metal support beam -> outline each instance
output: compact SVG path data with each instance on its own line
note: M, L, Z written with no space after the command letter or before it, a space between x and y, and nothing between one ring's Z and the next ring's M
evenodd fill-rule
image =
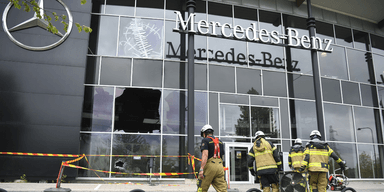
M315 97L315 101L317 116L317 121L318 129L324 139L325 134L324 133L324 122L323 111L322 98L322 94L320 70L318 61L318 57L317 50L315 49L311 49L311 58L313 71L314 87ZM314 38L316 34L315 35L315 30L316 26L314 17L312 17L311 0L307 0L307 8L308 12L307 27L309 31L309 34L311 41L313 41Z
M187 135L188 141L188 152L190 155L194 155L194 101L194 34L190 32L188 34L188 54L187 52L188 60L188 137ZM195 0L187 0L186 5L186 7L188 11L188 16L189 16L194 13L196 4ZM192 171L192 167L188 165L188 172L191 173ZM194 178L194 175L189 175L190 178ZM195 25L194 24L194 23L190 23L190 25Z

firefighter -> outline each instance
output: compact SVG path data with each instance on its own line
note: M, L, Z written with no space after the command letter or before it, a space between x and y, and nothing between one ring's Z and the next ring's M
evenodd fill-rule
M261 187L264 192L270 192L272 186L272 192L279 192L278 179L278 170L281 170L281 161L275 146L271 142L264 140L265 134L261 131L257 131L255 134L255 139L253 147L250 150L248 154L248 166L250 173L254 176L258 176L260 179ZM254 160L256 167L256 173L253 166L253 165Z
M306 147L302 146L302 140L299 138L297 138L294 143L289 152L288 161L289 167L294 170L297 171L301 168L303 160L304 160L304 154L305 148Z
M308 167L310 191L313 192L326 192L327 183L328 183L327 179L327 175L329 167L328 160L331 156L340 166L341 170L345 170L345 165L343 162L329 146L326 142L320 140L321 136L320 132L314 129L310 134L310 142L307 143L306 148L304 155L305 155L302 167L301 166L300 171L304 171L306 167Z
M201 145L202 158L197 185L198 185L198 192L207 192L211 184L215 188L217 192L227 192L227 186L226 182L224 178L224 167L222 159L224 155L224 147L222 141L212 135L214 131L211 126L207 124L202 127L201 131L201 135L203 138Z

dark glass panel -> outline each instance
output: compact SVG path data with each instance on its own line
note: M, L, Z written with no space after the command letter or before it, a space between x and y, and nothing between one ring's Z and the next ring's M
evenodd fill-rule
M161 103L161 91L154 89L122 88L117 88L115 98L115 114L114 131L117 132L149 133L159 133L161 125L160 123Z
M322 83L322 87L323 99L325 101L336 102L341 103L341 95L340 84L339 80L328 79L326 78L321 78Z
M352 42L352 33L350 28L340 27L342 26L336 26L335 24L336 41L337 44L349 47L353 47Z
M248 27L252 27L251 23L252 24L253 22L256 26L256 30L258 27L257 14L257 10L255 9L250 9L250 8L234 6L234 26L232 27L236 27L236 25L241 26L245 31ZM251 40L255 38L252 32L249 32L248 34ZM238 37L240 37L243 35L240 33L238 33ZM244 38L246 37L244 33Z
M117 38L118 32L117 34L118 26L118 17L106 16L102 16L92 15L92 20L99 20L99 24L98 27L94 27L92 31L97 31L98 38L97 39L97 50L94 54L101 55L108 55L115 56L116 54L117 42Z
M111 85L117 85L130 86L131 74L131 63L132 59L112 58L107 57L103 57L101 60L101 67L100 84Z
M196 7L195 9L196 17L195 21L205 20L207 19L207 15L206 6L207 1L203 1L200 0L196 1Z
M110 132L112 127L113 102L114 91L113 87L91 87L85 86L84 98L82 118L81 129L83 131L91 131Z
M318 37L322 39L331 39L333 45L335 42L334 37L333 26L332 24L324 23L325 22L316 21L316 37ZM323 48L325 48L326 44L327 43L323 43Z
M164 87L167 88L186 89L187 87L187 73L188 69L187 68L187 64L183 62L170 62L166 61L165 63L164 61Z
M209 89L213 91L230 92L235 92L235 71L233 67L227 67L212 65L210 65L209 68L210 81L209 84Z
M280 106L281 122L281 126L282 138L289 139L291 134L290 132L289 125L289 115L288 100L286 99L280 99ZM288 151L287 149L286 151Z
M157 87L161 87L162 85L162 61L152 60L142 60L138 59L133 61L133 86L140 86Z
M291 129L292 139L300 138L303 139L309 139L309 136L312 130L317 130L317 120L315 102L306 101L294 100L290 100L290 105L291 125Z
M208 21L210 22L215 21L213 22L218 22L222 25L226 23L230 24L233 28L232 23L232 6L230 5L216 3L212 2L208 2ZM221 31L222 27L220 26L215 26L216 32L217 35L221 36ZM229 34L233 31L227 27L224 30L226 34ZM211 30L210 29L211 33L213 30L211 26L210 28Z
M149 0L137 0L136 5L136 16L153 17L159 18L163 18L164 16L164 0L155 0L157 1Z
M162 150L162 156L163 154L162 163L162 172L165 173L185 173L187 169L190 165L188 163L188 158L184 157L165 157L168 155L175 156L173 155L185 156L188 154L187 147L187 137L183 136L172 136L164 135L163 137ZM187 175L175 175L171 176L162 176L165 178L186 178L189 176ZM195 154L198 158L200 153L196 154Z
M379 111L376 109L357 107L354 108L354 109L357 136L357 140L358 142L369 143L382 143L381 127L380 122Z
M375 71L376 83L379 84L383 85L384 83L384 56L380 56L380 55L373 54L373 60Z
M195 89L198 90L207 90L207 65L201 64L195 64L194 72L195 78L194 77L195 85Z
M92 13L104 13L105 3L106 0L96 0L92 1Z
M330 141L342 141L355 142L355 135L353 125L352 111L352 107L351 106L331 104L326 104L325 102L324 107L324 114L325 124L326 136L325 140Z
M382 37L370 34L372 35L370 35L372 44L372 50L374 53L378 53L384 55L384 37Z
M278 13L274 13L272 12L259 10L259 13L260 29L265 29L269 32L275 30L281 34L281 15Z
M113 134L112 155L140 155L135 157L112 157L112 171L116 172L133 173L150 173L149 162L151 157L141 157L141 155L160 155L161 149L160 136L158 135L127 134ZM153 164L152 173L160 173L160 158L156 157L153 160ZM135 178L147 178L147 176L136 175L126 174L112 174L112 177L117 178L122 178L126 177Z
M322 52L318 52L318 57L320 65L321 75L327 77L342 79L348 80L348 75L347 71L346 58L344 48L333 46L333 52L331 53Z
M209 57L208 61L211 63L229 64L234 65L245 65L246 67L248 60L246 56L247 52L247 45L245 41L232 40L221 38L209 37L208 41L209 43L208 52Z
M86 74L85 80L85 84L98 84L99 72L100 61L100 57L95 57L89 56L88 58L87 56Z
M357 83L347 82L341 81L342 87L343 99L343 103L350 104L360 105L360 98L359 87Z
M357 81L366 83L370 83L369 68L372 68L366 60L365 57L367 53L365 52L349 49L347 49L348 62L349 66L350 80L355 81Z
M239 104L243 104L248 105L249 103L249 97L244 95L227 94L220 94L220 103L228 103Z
M272 96L278 96L285 97L287 96L286 83L286 77L285 73L276 72L264 71L263 72L263 86L264 90L263 94L265 95Z
M111 141L111 134L103 134L93 133L91 134L80 134L80 153L83 154L101 155L99 156L87 156L89 164L85 160L79 161L79 166L88 168L92 169L97 168L98 170L109 171L110 169L110 163ZM109 173L97 172L97 175L93 171L82 169L78 169L78 177L98 177L97 176L104 177L108 177ZM100 156L102 155L108 155L106 156Z
M368 33L356 30L353 30L353 35L355 48L364 50L369 51L369 37Z
M273 138L280 138L280 124L279 111L277 108L257 107L251 107L251 124L252 128L251 133L255 133L258 131L263 131L266 137Z
M105 11L106 14L110 14L127 15L134 16L134 12L135 0L123 0L125 1L117 0L106 0L106 4Z
M383 178L383 171L382 165L380 161L381 160L379 150L378 146L374 145L363 144L359 144L358 146L359 156L361 179L370 178ZM382 146L379 147L382 148Z
M311 99L315 100L314 91L314 87L313 78L312 76L308 76L296 74L288 74L289 95L289 96L294 98Z
M331 148L338 156L340 158L344 161L346 161L346 166L349 168L345 170L344 174L349 178L359 178L359 174L357 156L356 157L357 152L355 144L343 143L336 143L330 142L329 145ZM329 170L330 174L331 174L335 173L340 174L340 166L332 159L334 158L330 158L329 166ZM335 169L339 170L335 172Z
M220 107L221 124L220 131L220 136L250 136L250 132L249 111L249 106L227 105L221 104Z
M216 134L217 136L219 132L219 101L218 94L216 93L209 93L209 123L213 128Z
M285 71L284 52L284 48L279 46L271 45L256 43L249 43L249 53L248 58L249 62L249 66L256 68L273 69L271 70Z
M181 12L181 15L184 16L184 20L188 19L187 18L188 9L187 11L186 8L186 2L183 0L166 0L166 6L165 15L166 19L173 19L175 20L177 15L173 12L177 11Z
M368 85L360 84L361 91L362 103L365 106L378 107L377 100L377 95L376 88L377 87Z
M164 23L162 20L158 20L135 18L128 18L122 17L120 21L119 38L118 55L121 56L133 57L150 58L162 58L163 56L162 49L163 51L163 33Z
M261 74L260 70L255 70L242 68L238 68L236 69L237 75L237 92L240 93L252 94L256 95L260 95L262 94L261 83Z
M298 73L312 75L313 73L312 71L311 54L310 50L298 49L292 48L287 48L286 50L291 52L289 53L287 52L288 57L287 58L288 60L287 65L287 70L290 72L296 72Z
M277 98L273 98L257 96L251 96L251 105L255 105L268 106L273 106L278 107L278 100Z
M286 34L288 34L288 30L286 28L290 28L294 29L299 33L297 34L292 34L290 35L295 35L301 37L305 34L308 38L309 36L309 32L307 28L307 23L305 18L298 17L294 16L288 15L283 14L283 21L285 29L286 29ZM294 38L292 42L289 43L294 44L298 44L301 42L297 42Z

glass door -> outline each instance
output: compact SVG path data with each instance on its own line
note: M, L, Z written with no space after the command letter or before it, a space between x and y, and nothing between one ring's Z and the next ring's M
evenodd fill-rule
M247 159L247 155L252 145L251 143L225 143L225 164L227 168L228 166L228 171L226 171L226 176L227 180L229 177L229 182L233 184L234 183L253 183L254 178L253 177L248 170Z

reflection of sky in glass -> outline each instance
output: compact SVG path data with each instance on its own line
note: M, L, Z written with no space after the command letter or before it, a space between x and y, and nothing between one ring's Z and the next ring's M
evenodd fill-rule
M378 56L380 55L373 54L373 61L375 70L375 74L377 83L382 84L383 86L384 82L384 57L382 56Z
M279 46L270 45L251 42L252 43L248 43L249 49L249 64L251 67L260 68L270 69L274 70L285 71L284 52L283 47Z
M116 51L117 35L116 30L118 27L118 17L104 16L100 16L100 20L99 31L98 41L97 54L100 55L110 55L114 56L116 55Z
M349 64L350 80L355 81L363 82L365 83L369 83L369 78L368 65L365 59L365 52L349 49L347 49L348 63Z
M292 71L295 72L299 73L312 75L312 69L311 54L309 50L297 49L291 48L291 59Z
M310 132L313 130L317 130L317 124L316 113L315 102L314 102L295 100L293 104L295 109L295 119L290 121L293 123L292 127L296 127L296 138L293 134L293 138L295 138L309 139ZM292 102L291 105L292 107Z
M249 107L244 106L230 105L220 105L220 114L221 118L220 129L220 135L223 136L236 136L236 127L242 125L249 127L249 117L247 114L245 118L241 116L243 115L243 111L240 110L241 108L247 112L245 113L249 114ZM247 122L248 125L244 125L245 124L240 122Z
M162 20L154 20L135 18L122 18L121 21L119 33L119 51L118 55L121 56L139 57L144 58L162 58L162 49L163 29L164 25Z
M324 104L325 124L327 136L326 134L326 140L335 141L355 141L355 139L353 127L352 112L352 108L349 106L330 104Z
M375 123L374 114L374 110L369 108L355 107L355 119L356 125L357 131L356 129L357 135L357 141L360 142L368 143L372 143L372 139L374 140L375 144L377 141L377 136ZM365 129L358 130L358 128L363 128ZM365 128L365 127L369 127L370 128ZM371 129L372 130L372 134L371 131ZM372 136L373 133L373 139Z
M246 43L243 41L230 40L222 38L209 38L208 41L209 48L208 49L213 51L213 53L209 52L209 62L212 63L221 63L230 64L243 65L247 65L246 48Z
M344 79L348 80L347 72L347 68L345 56L344 48L333 46L333 51L332 53L318 52L318 56L320 65L321 73L322 76L340 79Z
M93 106L92 121L92 130L95 131L99 130L106 131L106 129L110 130L112 123L112 118L113 92L113 88L109 87L95 87L94 94Z

